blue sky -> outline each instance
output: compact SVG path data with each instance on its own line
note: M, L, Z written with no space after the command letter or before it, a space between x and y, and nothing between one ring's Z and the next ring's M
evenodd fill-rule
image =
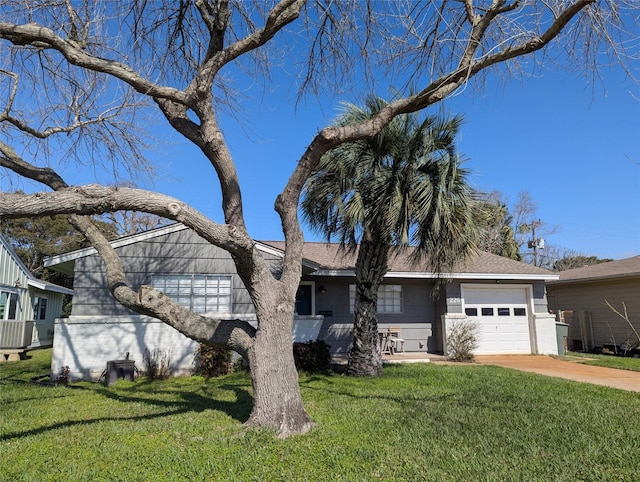
M545 72L544 77L511 83L504 89L491 89L484 97L473 100L459 97L450 105L466 115L467 121L462 130L460 148L471 159L468 165L475 171L474 181L484 190L499 190L514 201L519 191L527 190L538 205L538 215L547 225L559 227L555 233L547 237L547 242L586 254L617 259L640 254L640 87L625 79L618 70L603 72L605 84L588 84L583 78Z
M466 120L458 139L460 152L469 159L466 165L472 171L471 184L485 191L501 191L512 204L520 191L527 190L538 206L537 215L548 226L557 228L554 233L545 237L547 243L588 255L618 259L640 254L640 88L615 69L603 72L603 82L594 84L575 74L546 72L536 77L488 86L482 93L463 91L443 104L448 112L462 114ZM292 105L293 96L284 82L274 95L261 97L241 114L245 127L230 119L223 120L224 131L237 164L244 196L247 225L255 239L282 239L279 220L273 209L274 197L281 191L297 160L316 132L337 116L339 99L309 100L295 111ZM216 220L221 220L219 191L212 170L198 153L177 137L171 137L171 145L162 147L158 160L166 172L156 183L157 189L185 200ZM306 240L320 240L316 234L306 229Z

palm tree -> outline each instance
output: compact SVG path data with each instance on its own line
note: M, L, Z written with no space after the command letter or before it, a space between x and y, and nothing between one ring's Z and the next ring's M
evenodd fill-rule
M345 250L357 250L356 273L356 291L354 313L354 337L349 357L348 373L352 375L379 375L382 371L382 362L378 342L377 303L378 289L388 269L388 260L391 255L410 248L415 258L437 273L474 251L477 235L473 213L475 201L471 190L465 182L466 170L461 168L459 159L454 150L454 137L461 123L459 116L448 119L428 117L421 121L415 113L397 116L374 138L342 145L326 154L318 168L307 181L301 208L303 216L311 226L324 234L328 241L337 238ZM348 104L337 125L360 124L382 109L388 103L379 97L369 96L364 109Z
M478 205L478 210L476 215L477 223L480 227L481 235L477 246L480 250L518 261L522 261L519 251L519 247L515 238L515 232L513 228L513 217L509 212L507 205L502 200L499 193L492 192L490 193L478 193L479 200Z

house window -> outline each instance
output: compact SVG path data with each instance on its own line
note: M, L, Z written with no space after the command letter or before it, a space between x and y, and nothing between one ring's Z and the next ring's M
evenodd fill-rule
M43 297L36 297L34 304L34 320L46 320L47 298Z
M383 314L397 314L402 313L402 285L381 285L378 290L378 301L377 312ZM349 286L350 304L350 310L352 314L354 312L356 288L354 284Z
M0 291L0 320L11 320L16 319L16 315L18 306L18 297L17 293L13 292L4 291Z
M154 275L152 279L152 286L163 293L176 302L196 313L231 313L231 304L232 282L231 276L205 275Z

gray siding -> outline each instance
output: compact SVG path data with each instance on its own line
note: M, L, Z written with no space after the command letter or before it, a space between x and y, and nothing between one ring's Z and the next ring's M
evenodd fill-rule
M405 345L405 351L425 352L435 346L436 342L432 328L436 319L434 302L430 295L432 285L421 280L387 279L386 284L402 284L402 314L378 314L379 330L384 330L392 326L401 328L402 338L406 340ZM324 322L318 337L330 345L332 353L339 354L347 354L352 340L353 315L350 311L349 296L349 285L355 283L355 278L316 278L316 291L315 298L316 312L324 315ZM318 292L318 286L324 286L326 293ZM303 280L311 280L314 278L306 277Z
M623 302L626 306L630 320L635 323L635 328L640 331L640 279L636 278L631 280L613 281L605 281L597 283L591 283L563 285L551 285L547 287L550 308L555 311L586 311L590 313L593 330L593 342L596 347L612 343L619 345L625 341L633 332L627 323L606 306L605 299L621 312ZM573 342L582 339L577 315L569 319L569 334L568 338L569 348L578 348L578 344Z
M548 301L546 295L546 287L544 282L536 282L532 284L532 290L534 309L534 313L548 313L549 309L548 305Z
M152 275L157 274L231 274L233 287L232 308L234 314L254 314L254 308L247 291L237 273L231 256L225 251L212 245L191 231L186 230L116 248L126 270L127 280L134 289L145 284L150 284ZM112 296L106 286L103 263L100 257L97 254L76 260L74 285L75 292L72 316L112 315L116 316L133 315L131 311L121 306ZM264 256L276 265L279 261L276 257Z

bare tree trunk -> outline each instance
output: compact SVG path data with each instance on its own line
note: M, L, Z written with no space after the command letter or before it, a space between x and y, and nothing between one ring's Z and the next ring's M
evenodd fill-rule
M379 376L382 372L382 361L378 339L377 301L378 289L386 273L389 248L387 244L374 238L363 240L360 246L356 266L356 293L354 311L354 336L349 356L347 374L354 376Z
M260 323L252 348L249 353L249 360L252 378L254 405L247 425L253 427L264 427L276 430L280 438L308 432L314 425L304 408L299 390L298 377L293 355L292 325L293 315L292 303L279 303L279 308L258 314Z

